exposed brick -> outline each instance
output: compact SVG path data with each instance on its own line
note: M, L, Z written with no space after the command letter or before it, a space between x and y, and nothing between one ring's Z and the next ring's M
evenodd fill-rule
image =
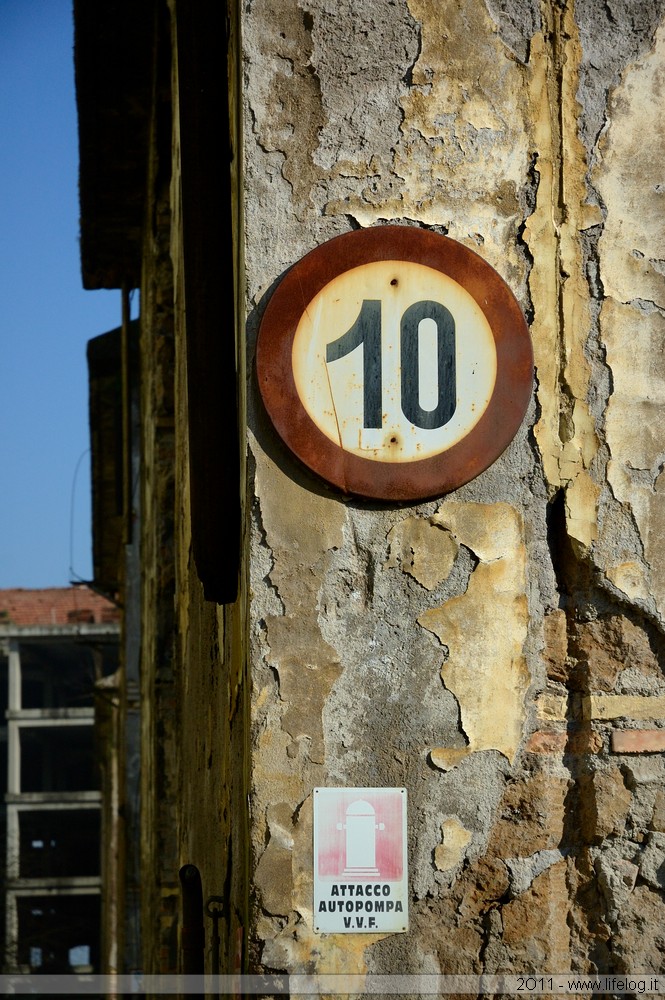
M533 753L550 753L563 752L567 742L567 732L553 732L537 731L532 733L526 745L526 751Z
M624 831L632 800L632 793L625 785L623 776L618 767L602 771L598 770L591 773L581 774L578 779L580 793L578 815L580 829L586 843L598 843L607 837L613 835L621 835Z
M557 777L551 774L547 765L541 768L536 764L530 772L527 780L512 781L507 784L499 807L498 815L488 845L488 854L500 857L523 857L535 854L539 851L558 848L564 836L565 802L569 786L569 777Z
M589 753L597 753L603 746L602 735L585 728L574 732L561 731L557 732L537 731L531 734L525 748L526 752L537 753L561 753L565 752L578 754Z
M567 665L567 646L568 642L566 616L562 610L557 610L544 617L544 633L545 643L542 656L544 660L549 678L558 681L565 682L568 676Z
M625 667L635 667L642 672L660 674L660 669L646 633L622 615L612 615L589 622L575 624L571 637L571 652L576 660L575 678L578 683L589 690L612 692L619 674Z
M638 753L659 752L665 750L665 729L651 729L647 730L616 730L612 733L611 742L611 749L617 753Z
M651 830L665 833L665 791L658 789L655 796L652 819L650 825Z
M665 696L615 695L596 696L592 695L583 698L583 711L585 719L605 719L626 718L638 720L658 719L665 718Z
M587 728L585 728L571 734L567 748L569 753L598 753L603 747L604 743L602 735Z
M538 717L543 720L549 720L558 721L565 720L567 716L567 707L568 699L566 695L561 695L548 692L544 692L536 699L536 709Z

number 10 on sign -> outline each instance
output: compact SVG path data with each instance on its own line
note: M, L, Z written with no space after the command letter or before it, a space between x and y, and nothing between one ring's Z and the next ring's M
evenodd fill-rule
M309 416L327 438L352 454L374 461L407 462L426 459L449 448L467 434L484 413L493 392L497 369L494 339L485 315L471 295L448 275L415 262L375 261L342 273L320 290L303 312L293 340L292 361L296 390Z

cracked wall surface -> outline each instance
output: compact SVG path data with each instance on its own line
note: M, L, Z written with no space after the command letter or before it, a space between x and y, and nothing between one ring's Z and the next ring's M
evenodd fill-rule
M665 0L541 0L279 0L250 0L243 12L247 322L250 373L258 325L270 292L287 268L316 245L349 229L393 223L434 228L479 252L508 282L527 316L534 349L534 394L523 426L502 456L479 477L447 497L399 507L344 497L310 474L284 450L261 407L253 375L249 384L252 737L250 768L253 890L252 967L297 972L663 972L665 909L665 560L662 555L665 430L663 349L665 290L663 79L665 75ZM312 910L312 790L316 786L407 786L409 803L410 928L407 934L315 935Z

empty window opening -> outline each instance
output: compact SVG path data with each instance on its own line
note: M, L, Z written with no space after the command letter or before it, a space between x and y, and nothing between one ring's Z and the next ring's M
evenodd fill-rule
M25 726L20 729L21 792L57 792L95 790L99 787L99 777L94 755L94 733L92 725L68 725L64 726Z
M68 809L64 810L32 810L19 812L19 873L22 878L97 876L100 872L100 813L98 809Z

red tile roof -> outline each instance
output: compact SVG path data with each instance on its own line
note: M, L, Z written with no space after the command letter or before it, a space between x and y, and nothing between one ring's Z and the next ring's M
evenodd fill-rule
M67 625L79 623L114 623L120 621L120 613L118 608L108 600L84 585L66 588L26 589L0 589L0 625L33 626Z

